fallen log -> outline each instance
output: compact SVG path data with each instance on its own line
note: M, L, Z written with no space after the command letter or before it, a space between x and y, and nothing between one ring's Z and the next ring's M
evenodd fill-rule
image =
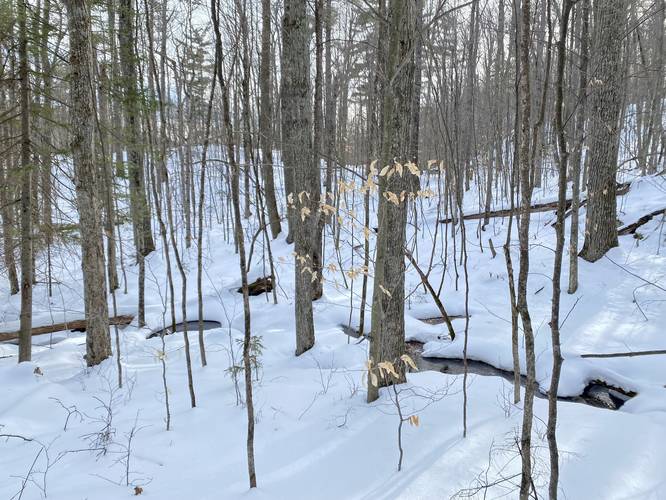
M657 355L662 355L666 354L666 350L650 350L646 351L633 351L629 352L607 353L602 353L582 354L580 358L605 358L628 357L642 356Z
M262 294L271 292L273 289L273 285L271 277L261 277L256 280L248 285L248 292L250 296L257 296ZM242 286L237 289L237 293L243 293Z
M666 208L660 209L645 215L637 221L622 228L618 230L618 235L621 236L631 234L635 234L637 229L651 220L656 216L663 214L666 214Z
M81 331L85 331L87 324L86 319L79 319L75 320L31 328L31 336L43 335L60 331L74 330ZM133 320L134 316L130 315L120 315L109 318L109 325L127 325ZM19 335L19 331L13 331L11 332L0 332L0 341L6 341L18 339Z
M537 212L542 212L556 210L558 205L557 201L554 202L542 203L532 205L530 210L532 213ZM503 209L491 211L487 215L492 218L501 217L508 217L513 213L514 215L519 213L520 207L515 207L512 213L512 209ZM464 216L464 220L476 220L485 218L485 213L476 213L474 214L468 214ZM441 219L439 222L444 224L452 222L455 219L449 218L445 219ZM566 200L566 209L569 209L571 205L571 200ZM455 220L459 220L458 216Z
M557 200L552 202L535 204L531 206L530 211L533 212L544 212L553 210L557 210L558 204ZM492 218L501 217L509 217L512 213L512 209L501 209L488 212L488 216ZM616 192L617 196L621 196L627 193L630 188L630 183L618 183L616 187L617 191ZM485 212L482 213L468 214L464 216L464 220L474 220L483 219L485 216ZM565 217L569 216L571 212L572 199L567 199L565 203ZM444 224L452 222L459 219L448 218L446 219L441 219L439 222ZM514 207L513 214L515 215L519 213L521 207ZM584 206L588 200L584 199L580 201L580 206Z

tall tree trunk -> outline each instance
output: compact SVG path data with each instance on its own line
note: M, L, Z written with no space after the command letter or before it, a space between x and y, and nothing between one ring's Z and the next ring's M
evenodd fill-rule
M324 76L323 71L323 34L324 0L315 0L315 76L313 129L313 143L314 167L317 171L316 177L318 185L320 182L321 163L323 140L323 80ZM322 235L323 227L320 223L324 214L319 214L316 218L316 222L314 230L314 237L312 259L312 271L316 278L311 283L312 300L318 300L323 294L322 263ZM315 190L319 194L320 189L319 184Z
M134 5L133 0L120 0L119 11L119 28L118 32L122 85L124 93L124 103L126 122L126 130L125 139L128 145L128 171L130 190L130 208L133 226L137 261L139 265L138 292L138 321L140 325L145 324L144 295L145 291L145 263L144 258L155 249L152 235L150 208L146 198L143 159L141 148L141 136L139 114L141 103L137 86L137 63L135 54L134 29Z
M576 136L574 146L571 169L572 191L571 220L569 251L569 270L568 293L573 294L578 290L578 254L579 220L582 151L585 137L585 122L587 111L587 97L589 54L589 0L582 0L579 4L582 10L582 28L580 46L580 63L578 89L578 107L576 111L575 126L575 132Z
M380 176L379 185L380 193L378 215L379 222L373 296L371 341L370 346L370 361L374 364L385 361L395 362L404 352L404 294L405 274L404 249L406 234L408 193L412 185L411 174L408 168L401 167L410 160L410 119L412 112L414 85L414 54L416 33L415 26L418 13L419 0L391 0L388 9L388 23L389 41L386 80L384 91L384 115L381 163L382 171L387 166L393 170L393 174ZM378 398L378 386L372 383L372 377L369 381L367 398L370 403ZM405 377L401 371L397 380L379 380L383 384L401 382Z
M21 151L20 156L21 180L21 236L20 240L21 254L20 262L21 270L21 300L19 346L19 362L31 360L32 295L33 275L34 271L32 214L33 206L32 181L32 167L30 159L31 149L29 76L27 18L27 0L18 0L18 13L19 35L18 46L20 93Z
M137 59L135 54L134 25L134 8L132 0L120 0L118 37L123 90L127 129L125 139L128 145L128 174L130 182L130 200L133 224L135 229L135 243L138 252L145 256L154 250L150 218L150 210L147 203L145 191L145 183L143 167L143 157L141 149L141 136L139 116L141 101L137 86Z
M271 37L271 9L270 0L262 0L262 27L260 73L260 102L259 129L262 152L262 171L264 179L264 190L269 222L273 239L277 238L282 230L276 199L273 164L273 128L272 119L273 115L272 104L271 69L272 64Z
M564 80L566 52L566 42L570 14L575 0L564 0L560 22L560 31L557 46L556 100L555 105L555 125L559 150L558 179L558 203L557 218L555 227L556 235L556 248L553 269L551 313L550 327L551 331L552 361L552 368L548 399L548 409L547 436L550 460L549 500L557 500L559 479L559 456L556 433L557 427L557 399L562 363L560 340L560 312L561 272L565 239L565 222L568 150L563 117L564 111Z
M319 170L313 154L311 128L311 113L309 71L309 33L306 0L284 0L282 71L282 136L285 177L291 172L293 184L287 187L290 203L293 207L292 221L295 244L295 278L296 356L304 353L314 345L315 337L312 305L311 282L321 276L313 276L313 261L312 256L315 251L315 235L319 197Z
M92 64L90 38L90 14L86 0L67 0L70 56L70 76L71 120L72 140L71 145L75 176L75 182L81 237L85 311L86 319L86 359L88 366L97 365L112 354L109 330L105 270L105 260L102 235L101 213L98 203L100 190L93 151Z
M10 294L13 295L19 292L18 276L15 258L15 232L16 232L14 220L14 193L13 184L8 181L11 175L11 162L8 154L0 162L0 215L2 218L2 231L3 257L9 283L10 290ZM2 141L6 138L3 130ZM1 100L0 104L5 104ZM5 96L0 95L0 98Z
M49 36L52 26L50 21L51 5L51 0L44 0L41 16L40 50L41 70L43 75L42 84L43 103L44 107L43 113L48 118L42 121L42 130L44 146L41 155L41 193L42 197L41 220L42 230L47 251L47 276L49 297L52 292L52 285L51 246L53 242L53 229L52 225L53 211L52 161L51 146L52 137L51 124L47 121L52 118L53 110L52 101L53 83L53 74L51 65L49 61Z
M616 203L616 180L619 134L620 132L619 120L622 103L622 71L621 64L623 37L627 14L626 0L608 0L601 5L597 2L594 7L595 33L595 69L592 74L591 85L590 132L588 138L590 162L588 185L588 194L585 241L579 256L590 262L598 261L609 249L618 246Z
M368 178L372 175L371 166L373 161L379 161L378 157L381 151L381 138L383 118L383 103L380 98L384 83L383 78L385 74L386 61L384 44L379 41L385 39L387 30L385 15L386 7L385 0L378 0L378 17L375 21L374 34L375 49L368 52L367 59L373 59L372 70L368 72L368 107L367 114L368 158L365 173ZM359 322L359 333L363 334L365 330L365 320L369 262L370 264L370 237L364 237L364 270L362 282ZM364 195L364 227L369 230L370 222L370 208L371 196L370 189L366 189Z
M530 65L530 0L523 0L520 27L520 80L519 95L521 116L520 121L519 156L519 174L521 197L519 228L520 262L517 297L517 309L522 320L525 344L527 376L523 409L523 418L520 448L522 463L520 499L527 500L532 486L531 435L532 431L534 388L536 377L536 366L534 346L534 336L527 301L527 283L529 271L529 234L532 185L530 177L531 166L530 137L531 119Z
M238 165L235 160L233 133L233 129L230 117L228 90L224 79L222 65L223 56L222 49L222 40L219 25L217 0L211 0L211 10L213 25L215 30L216 74L221 90L223 110L222 110L225 133L227 157L230 163L232 178L231 182L235 232L238 248L243 298L244 320L243 357L247 420L247 432L246 447L250 488L257 487L254 454L254 412L252 386L252 362L250 354L251 342L251 326L249 294L244 234L241 217L239 180L240 172Z

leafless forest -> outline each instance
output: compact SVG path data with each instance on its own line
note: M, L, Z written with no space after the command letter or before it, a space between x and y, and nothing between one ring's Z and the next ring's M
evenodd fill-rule
M89 453L124 466L125 494L148 494L157 484L133 478L131 445L135 434L196 429L195 416L226 397L241 420L207 430L207 434L242 434L242 452L233 449L244 469L241 492L258 486L265 498L306 497L308 478L294 475L290 490L270 489L282 469L265 473L269 486L262 489L262 470L272 471L263 438L273 396L289 394L276 366L314 366L316 383L289 422L296 426L325 403L334 380L354 379L354 409L344 413L343 429L366 411L387 406L397 434L384 437L407 478L431 463L405 447L412 432L436 437L440 426L452 427L464 450L477 429L473 359L509 373L503 406L513 420L511 438L493 436L493 450L501 440L513 456L491 467L488 443L452 492L459 498L594 498L560 473L573 437L558 447L560 397L589 397L590 382L637 407L641 397L663 402L664 371L636 370L621 360L663 359L664 260L666 193L665 0L209 0L0 0L0 303L0 398L10 398L15 371L25 364L32 378L57 373L59 344L44 338L82 339L70 358L71 376L102 377L119 392L137 384L138 349L151 349L142 362L156 366L148 411L138 403L133 425L102 438L55 452L48 438L8 407L0 406L0 454L9 462L37 442L0 494L23 498L119 498L120 493L103 482L67 497L59 487L49 495L46 476ZM321 491L321 498L449 498L434 482L431 490L389 489L368 490L359 478L358 489ZM429 389L414 374L431 356L462 361L456 381L437 379L447 390ZM615 314L606 331L636 328L635 333L601 342L581 325L586 316ZM664 478L654 489L628 489L623 497L601 492L599 498L666 498ZM84 402L57 398L71 423L85 426ZM455 422L433 422L420 414L436 404L455 408ZM362 352L346 364L325 361L325 352ZM45 399L33 403L35 413L63 412ZM352 455L372 485L374 465ZM657 411L660 429L666 429L666 404ZM181 471L197 461L183 449ZM224 398L214 392L215 378L230 391ZM214 498L202 485L189 498ZM618 308L605 293L627 294ZM185 498L163 490L154 498ZM610 275L633 281L609 285ZM651 461L666 466L664 454ZM210 451L200 460L217 461ZM216 498L236 498L226 490Z

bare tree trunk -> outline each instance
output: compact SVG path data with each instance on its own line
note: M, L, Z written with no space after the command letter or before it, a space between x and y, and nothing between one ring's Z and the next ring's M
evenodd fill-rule
M232 181L231 181L235 231L238 248L243 297L244 319L243 363L244 367L245 399L247 413L247 436L246 445L250 488L257 487L254 454L254 412L252 386L252 364L250 355L251 339L251 325L249 295L246 261L244 234L241 217L239 180L240 172L234 153L233 129L230 117L228 92L223 75L222 64L222 40L219 25L217 0L211 0L211 10L216 42L216 74L221 90L227 154L231 167Z
M666 137L664 134L663 115L664 106L665 80L664 68L665 60L664 52L666 49L664 41L666 36L664 23L666 19L666 0L658 0L656 3L658 9L654 17L655 26L653 32L657 34L654 38L654 54L652 66L656 69L652 78L652 90L650 124L650 129L651 149L649 154L648 167L648 173L652 174L657 171L657 166L660 165L664 154L664 147L665 143L661 147L660 153L660 144Z
M137 87L137 74L134 41L134 9L132 0L120 0L119 13L119 28L118 32L119 42L120 61L122 72L122 85L124 93L124 104L126 119L126 140L128 144L128 172L130 188L130 207L134 232L135 245L139 267L139 294L138 321L140 325L145 324L144 296L145 286L145 266L144 257L153 251L155 247L152 236L150 208L146 198L143 165L143 157L140 146L141 142L138 114L138 108L141 103Z
M309 70L309 33L306 4L306 0L284 0L283 30L282 99L282 126L283 162L286 178L292 171L293 185L287 187L293 214L290 224L293 228L295 243L295 276L296 356L304 353L314 345L315 339L311 285L312 279L320 279L320 276L313 276L314 263L312 257L315 251L315 235L319 197L319 171L312 148Z
M51 248L53 241L53 207L52 164L51 142L53 137L51 130L51 124L46 120L42 120L42 132L45 146L41 154L41 192L42 198L41 217L42 231L47 249L46 261L47 269L48 291L50 297L52 294L52 273ZM43 75L42 86L44 113L49 118L53 112L51 95L53 91L53 69L49 61L49 36L52 26L50 19L51 14L51 0L44 0L41 16L40 50L41 70Z
M520 124L519 161L519 174L521 197L519 232L520 252L520 262L517 298L517 308L522 320L525 343L527 374L523 411L523 419L520 449L522 461L520 500L528 500L532 482L531 439L533 415L534 388L536 376L534 337L527 301L527 282L529 271L529 230L532 187L530 177L531 156L530 151L531 101L529 73L530 53L530 0L522 0L522 8L520 54L520 84L519 93L521 116Z
M90 39L90 14L86 0L67 0L70 56L70 76L71 120L72 140L71 144L75 175L75 181L81 238L86 324L86 361L89 367L96 365L112 355L109 327L104 255L102 234L101 211L98 204L100 189L93 151L92 62Z
M316 194L320 193L320 178L323 137L323 128L324 124L323 113L323 34L324 0L315 0L315 70L313 132L313 166L316 170L317 183ZM319 214L316 218L314 233L312 260L312 270L316 278L311 283L312 300L318 300L323 294L322 263L322 235L323 227L321 223L323 214Z
M276 199L273 164L273 141L271 73L272 60L271 43L271 11L270 0L262 0L262 27L261 46L260 79L260 113L259 117L260 139L262 151L262 171L264 179L264 190L269 222L273 239L277 238L282 230Z
M587 96L589 53L589 0L582 0L580 4L582 9L582 28L580 46L580 64L578 90L578 109L576 110L575 139L571 170L572 190L571 219L569 250L569 270L568 293L573 294L578 290L578 253L579 219L581 172L582 151L585 137L585 122L587 110Z
M19 292L18 275L16 265L14 252L15 248L15 226L13 214L14 210L14 191L13 186L8 180L11 174L11 162L7 156L0 161L0 214L2 217L3 257L10 288L10 294L13 295ZM2 139L5 139L4 133Z
M619 120L622 103L622 77L621 64L623 35L627 15L626 0L609 0L601 5L595 5L594 16L596 33L595 53L596 67L592 77L590 115L589 153L590 159L587 212L584 244L579 256L590 262L598 261L609 249L618 246L616 203L616 178L619 135L620 131Z
M116 265L116 251L115 232L114 185L113 158L110 150L103 150L111 145L110 134L106 133L103 137L100 129L100 138L103 145L101 159L102 164L99 168L102 177L101 181L104 188L99 192L103 197L104 216L103 227L107 240L107 267L109 291L113 292L119 287L119 283ZM111 88L106 67L102 66L100 70L100 79L98 87L99 101L99 115L107 120L110 115L109 108L109 101L107 95ZM105 123L110 129L110 120Z
M31 360L32 296L33 274L33 239L32 216L33 205L32 186L32 166L30 162L31 140L30 133L30 104L28 64L28 36L26 24L27 20L27 0L18 0L19 45L18 49L19 61L20 104L21 140L21 157L20 161L21 175L21 236L20 240L21 252L20 264L21 268L21 300L19 346L19 362Z
M414 82L414 72L415 26L418 13L419 0L391 0L388 9L388 31L390 36L387 63L387 81L384 91L384 115L381 163L382 170L387 166L394 169L393 175L380 176L379 220L372 309L372 329L370 343L370 359L372 364L384 361L395 362L404 352L404 296L405 271L404 252L406 232L408 193L412 185L411 174L408 168L400 167L401 172L397 171L398 162L404 165L410 160L410 120L413 102ZM367 400L371 402L378 398L378 387L369 380ZM382 385L404 381L404 375L401 371L397 380L381 380Z
M199 344L202 367L206 366L207 362L203 330L204 313L203 302L203 286L202 282L203 272L203 238L204 216L205 182L210 135L211 122L213 107L213 102L215 91L215 77L211 83L211 87L206 116L204 139L200 169L199 195L198 208L198 221L199 229L197 235L197 278L198 312ZM217 51L215 57L218 57Z
M559 147L558 184L558 203L557 218L555 226L556 236L556 248L553 269L551 315L550 325L551 331L552 357L552 368L548 399L548 410L547 435L550 459L549 500L557 500L558 494L559 472L559 456L556 433L557 427L557 394L559 385L562 362L559 322L561 285L561 272L565 239L565 222L568 151L563 118L564 110L564 79L566 52L566 42L570 14L575 0L564 0L560 22L560 28L559 39L557 43L557 65L556 86L555 125Z
M368 52L368 59L373 58L375 62L371 72L367 72L369 76L368 85L369 92L368 97L367 125L368 145L368 163L365 171L368 178L372 175L370 167L373 161L379 161L378 155L381 151L381 137L383 118L383 104L380 97L383 86L382 80L386 66L385 47L379 41L384 39L387 29L385 22L385 0L379 0L378 9L378 18L375 22L374 34L375 50ZM364 270L361 295L359 322L359 333L363 334L365 330L365 321L368 279L368 273L370 261L370 240L368 235L364 240ZM369 231L370 219L370 209L371 195L369 187L364 194L364 226Z

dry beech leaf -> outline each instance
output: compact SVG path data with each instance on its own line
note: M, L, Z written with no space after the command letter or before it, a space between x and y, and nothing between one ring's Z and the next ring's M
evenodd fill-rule
M408 355L407 354L403 354L400 358L405 364L411 367L414 371L418 371L418 369L415 363L412 358Z
M379 174L380 177L383 177L387 175L391 169L392 168L390 165L386 165L388 166L383 167L380 173Z
M310 215L311 213L310 209L307 207L302 207L300 213L302 221L304 221L306 217Z
M417 165L411 161L406 163L406 166L410 172L411 173L416 176L420 176L420 171Z

